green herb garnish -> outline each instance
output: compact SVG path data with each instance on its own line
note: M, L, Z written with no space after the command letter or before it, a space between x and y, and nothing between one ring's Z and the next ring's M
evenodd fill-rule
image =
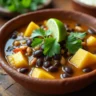
M51 31L49 30L46 31L42 29L36 29L38 30L34 30L34 32L32 34L33 41L31 45L33 46L31 47L35 47L39 45L44 45L44 52L43 50L44 55L46 55L50 57L51 57L56 54L59 54L60 52L60 45L56 40L56 39L51 37Z
M82 38L83 40L86 35L86 32L82 33L77 32L75 33L71 33L68 37L66 43L66 47L71 54L73 54L80 48L82 48Z
M32 0L32 2L30 6L30 10L34 11L38 9L38 5L44 4L46 1L47 0Z
M33 11L37 10L39 5L43 4L47 1L45 0L0 0L0 6L1 6L7 9L12 12L17 12L21 13L28 12L28 10L32 10Z
M40 29L33 30L35 31L32 33L32 38L40 36L40 37L44 38L51 35L51 31L49 30L45 31L45 30L40 28Z
M54 54L59 54L60 52L60 44L55 40L57 39L50 37L52 38L45 38L44 47L44 55L48 55L50 57L56 55Z
M43 42L43 39L39 38L34 38L34 39L31 45L33 46L31 47L35 47L39 45Z

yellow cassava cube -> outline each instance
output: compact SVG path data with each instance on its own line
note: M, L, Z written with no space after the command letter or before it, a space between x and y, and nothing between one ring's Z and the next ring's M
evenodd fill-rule
M55 77L43 70L39 68L35 68L34 70L33 68L32 77L43 79L55 79Z
M96 38L92 36L90 36L87 40L87 46L94 46L92 47L96 46Z
M75 67L79 68L83 68L91 66L94 64L96 64L96 55L93 54L85 50L81 49L79 49L71 59L70 61Z
M8 59L10 63L12 66L17 68L28 67L28 62L26 57L20 52L16 53L12 55L8 56Z
M30 22L24 34L25 37L27 37L31 36L33 30L38 29L40 27L38 25L33 22Z

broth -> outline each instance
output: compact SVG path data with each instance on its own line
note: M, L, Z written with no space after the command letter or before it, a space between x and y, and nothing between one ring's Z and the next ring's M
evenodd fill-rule
M25 31L27 27L27 25L23 27L16 30L15 32L17 32L16 35L17 33L17 38L15 39L9 38L6 44L5 49L5 54L6 58L10 65L9 59L8 61L8 56L14 54L13 50L16 48L20 47L21 45L26 46L27 46L26 41L27 40L30 38L28 37L29 38L23 37ZM88 37L92 36L96 37L96 35L95 35L88 33L88 31L89 27L86 26L81 24L77 24L77 22L73 21L63 20L64 25L65 23L66 29L68 34L72 33L71 32L68 32L68 30L71 31L69 30L73 30L72 32L74 31L74 30L77 31L75 28L77 26L78 26L84 30L81 32L87 32L87 34L84 40L83 40L86 44L86 39L87 41ZM68 61L73 55L71 54L69 54L65 52L64 53L62 56L64 56L64 57L66 61L66 64L65 62L64 66L68 66L72 68L73 72L72 77L74 76L78 76L84 74L85 74L82 70L82 69L77 68L72 64ZM66 73L62 67L64 65L61 65L58 69L58 71L56 72L50 72L47 70L46 69L46 68L41 67L39 68L47 71L47 73L48 73L55 77L55 79L59 79L63 77L60 75ZM32 68L36 67L36 63L34 66L31 66L29 63L28 72L26 72L23 74L31 76L32 72ZM95 54L96 50L96 48L91 47L89 48L85 46L83 46L84 49L90 52ZM44 28L46 28L45 25L45 21L37 23L39 25ZM14 45L14 41L18 40L17 41L19 40L21 44L18 46L12 46ZM28 62L30 63L32 59L33 57L34 59L33 55L26 56L28 57ZM96 67L93 66L90 67L93 71ZM18 71L19 68L13 67ZM64 51L65 51L65 49L63 50Z

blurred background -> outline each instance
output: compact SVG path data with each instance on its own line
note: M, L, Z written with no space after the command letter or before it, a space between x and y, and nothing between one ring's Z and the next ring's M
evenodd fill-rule
M96 17L96 0L0 0L0 26L6 22L6 18L7 20L7 21L12 18L18 15L23 14L29 12L31 12L44 9L55 8L61 8L65 10L73 10L82 12Z
M0 0L0 12L2 16L11 18L17 15L23 14L29 12L31 12L44 9L51 8L62 8L66 10L71 10L72 9L71 2L73 0Z
M18 15L23 14L28 12L32 12L34 11L47 9L51 8L49 9L56 8L61 8L65 10L73 10L72 5L72 0L0 0L0 27L6 22L12 18Z

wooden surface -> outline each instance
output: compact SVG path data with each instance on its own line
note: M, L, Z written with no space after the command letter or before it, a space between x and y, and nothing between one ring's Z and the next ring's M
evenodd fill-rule
M50 95L39 94L32 92L30 92L17 83L8 75L3 71L4 70L0 68L0 96L48 96ZM78 95L82 96L86 95L87 96L96 96L96 91L95 93L96 87L96 82L94 82L94 83L86 88L81 90L81 91L68 94L64 95L59 95L62 96L80 96ZM54 7L58 8L62 8L66 10L73 10L71 4L71 0L53 0L53 3ZM0 27L7 21L9 20L1 17L0 18Z

